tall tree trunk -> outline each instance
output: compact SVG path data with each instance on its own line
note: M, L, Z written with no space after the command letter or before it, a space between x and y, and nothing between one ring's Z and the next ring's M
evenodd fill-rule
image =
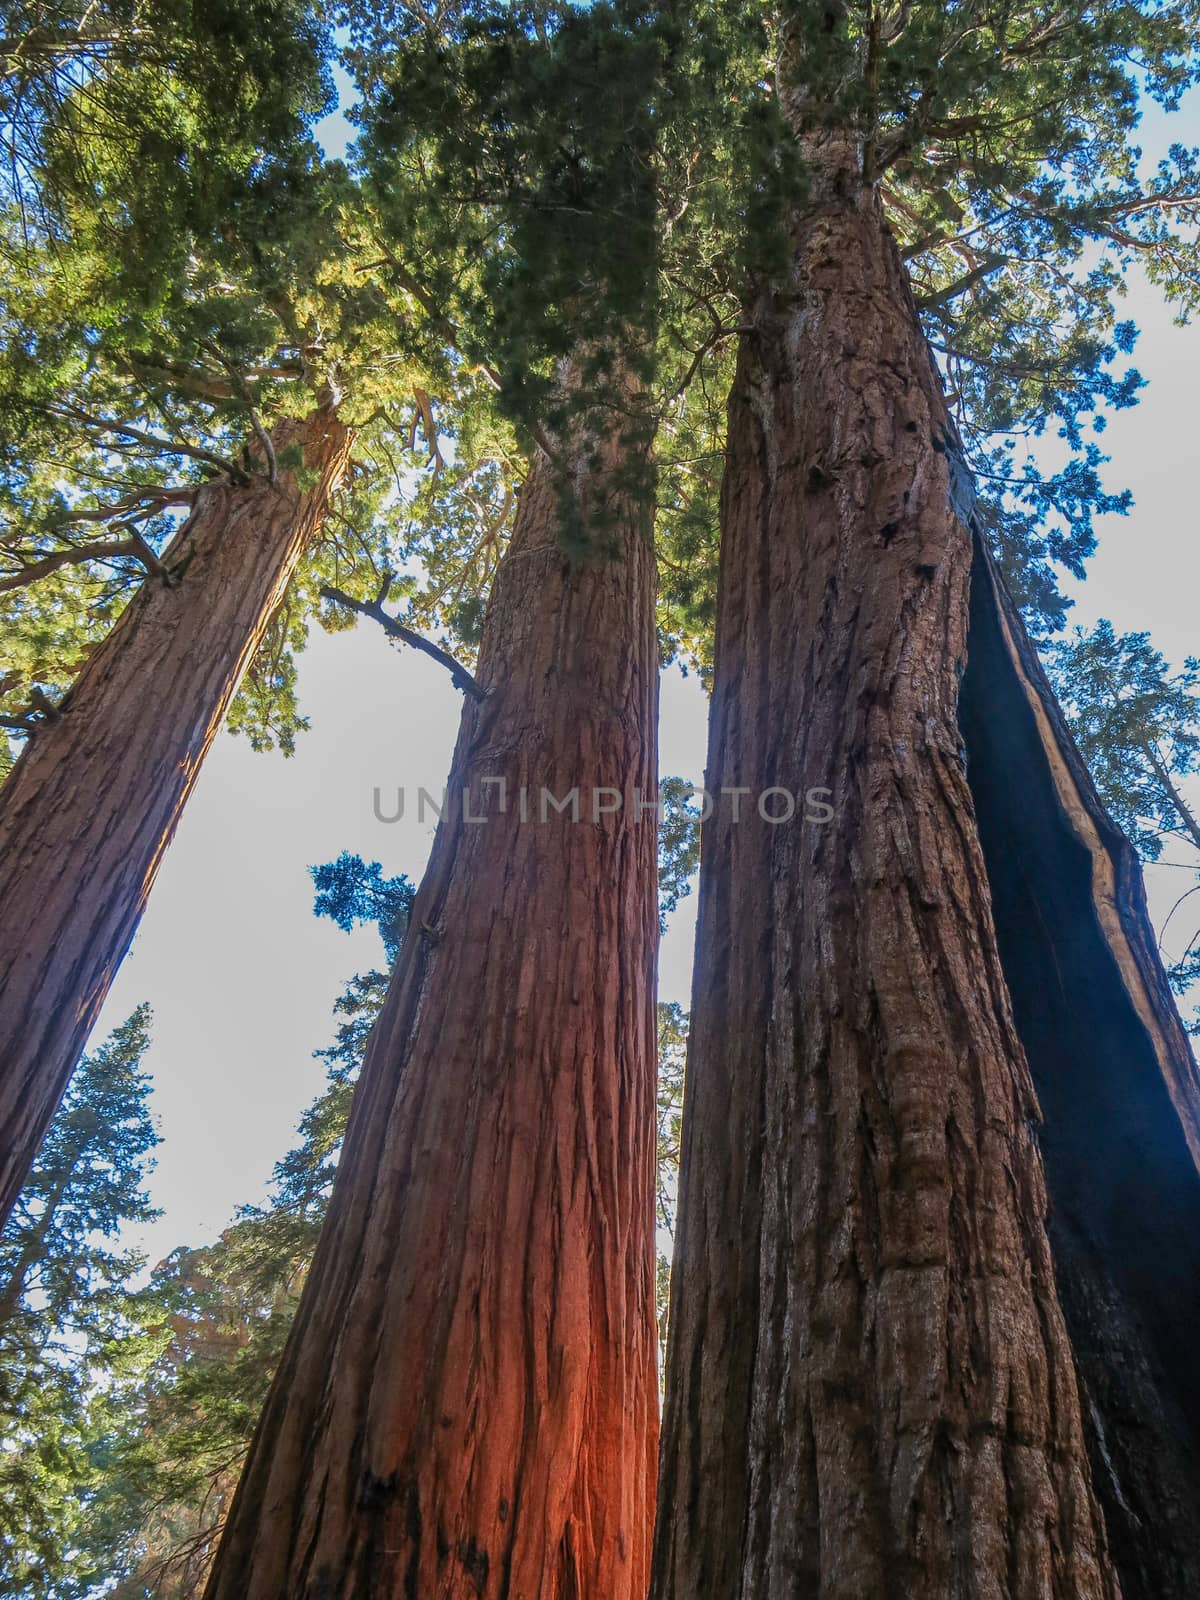
M1195 1316L1197 1248L1169 1237L1176 1216L1200 1240L1196 1172L1186 1136L1196 1125L1195 1072L1151 951L1133 863L1076 797L1087 783L1011 612L960 721L973 565L977 608L999 630L1002 600L972 542L970 486L897 253L847 151L834 149L829 179L797 223L793 284L755 305L730 404L708 789L828 786L835 815L827 825L766 825L750 802L718 804L703 836L699 923L652 1592L655 1600L1047 1599L1196 1594L1195 1536L1183 1520L1200 1455L1180 1349ZM1033 1067L1052 1110L1046 1159L1057 1220L1050 1231ZM969 722L970 766L987 790L983 845L962 733ZM1166 1172L1135 1160L1140 1132L1170 1157ZM1022 829L1032 786L1041 798L1036 851ZM1083 818L1092 832L1081 866L1064 854ZM1161 1316L1171 1292L1185 1304L1173 1336ZM1022 944L1036 915L1059 918L1039 942ZM1105 1196L1108 1156L1120 1159L1118 1196ZM1026 744L1006 744L1019 700ZM1153 1259L1129 1260L1139 1237L1154 1242ZM1130 1200L1157 1210L1140 1222L1122 1208ZM1123 1033L1106 1039L1121 992Z
M316 482L304 488L293 470L240 486L221 480L203 488L163 563L179 580L172 588L154 576L145 582L107 638L93 651L55 718L38 729L0 791L0 1221L8 1216L135 930L157 871L203 761L239 683L347 466L350 436L329 411L320 409L301 422L283 422L275 432L276 455L299 443Z
M1200 1379L1193 1332L1200 1323L1200 1089L1196 1067L1159 961L1135 851L1104 812L1015 610L977 546L972 587L968 666L962 685L960 715L1005 977L1043 1111L1042 1146L1050 1196L1050 1240L1084 1401L1084 1419L1093 1471L1125 1600L1184 1600L1200 1593Z
M638 814L631 790L654 794L657 673L650 510L618 487L626 462L610 439L592 489L608 501L612 555L573 562L559 545L560 499L548 464L536 465L521 495L514 534L489 605L477 676L485 698L466 702L443 815L386 1002L366 1052L328 1219L217 1557L207 1600L583 1600L641 1600L647 1582L657 1428L653 1236L656 922L654 813ZM542 786L559 798L581 786L580 820L540 808ZM622 811L594 815L594 788L627 794Z

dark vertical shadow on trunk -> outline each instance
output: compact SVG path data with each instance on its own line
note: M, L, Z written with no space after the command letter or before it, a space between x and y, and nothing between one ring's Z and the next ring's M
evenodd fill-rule
M1043 1113L1041 1136L1051 1208L1050 1233L1059 1290L1077 1360L1092 1469L1126 1600L1194 1600L1200 1593L1200 1176L1184 1125L1196 1115L1195 1070L1155 959L1137 866L1127 843L1103 814L1019 623L977 545L972 588L969 664L962 685L960 720L992 895L1000 954Z

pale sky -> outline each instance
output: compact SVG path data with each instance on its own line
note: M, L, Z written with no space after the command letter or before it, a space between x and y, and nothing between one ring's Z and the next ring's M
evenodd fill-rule
M443 669L413 651L392 649L376 625L363 621L352 633L315 634L300 661L298 696L313 725L291 758L253 754L244 741L222 734L210 754L158 879L139 934L113 988L93 1038L104 1035L144 999L153 1007L153 1109L163 1138L151 1192L165 1216L140 1235L154 1261L178 1245L210 1243L240 1204L262 1198L274 1163L293 1142L297 1118L322 1085L324 1068L311 1055L334 1036L333 1004L347 977L380 961L380 943L372 929L348 936L313 913L308 867L350 850L418 880L431 842L434 821L417 822L411 802L399 824L381 824L373 815L373 793L443 789L458 722L461 700ZM1112 419L1101 443L1111 456L1109 483L1132 488L1136 505L1128 517L1101 519L1099 548L1070 620L1085 624L1107 615L1120 631L1147 629L1172 664L1200 651L1196 489L1199 442L1194 378L1200 367L1200 328L1176 328L1152 289L1135 282L1126 305L1142 331L1133 359L1150 383L1137 407ZM707 704L696 681L671 670L663 682L660 771L702 782ZM689 1001L695 894L673 916L661 955L661 998ZM1159 920L1187 880L1159 868L1150 877L1152 909ZM1196 139L1200 116L1171 122L1170 137ZM1157 138L1165 120L1156 115L1149 131ZM1200 805L1200 782L1188 788Z
M312 725L292 758L253 754L244 741L223 733L213 747L157 880L142 926L93 1035L99 1038L146 998L154 1009L153 1043L146 1059L154 1078L153 1109L163 1137L151 1193L166 1215L141 1236L157 1258L181 1243L210 1243L240 1204L261 1198L274 1161L291 1145L299 1115L323 1084L323 1064L311 1058L335 1033L332 1005L349 975L380 963L383 952L374 929L348 935L312 913L312 886L306 868L350 850L418 881L434 834L433 815L420 825L414 814L417 788L440 796L446 780L462 702L444 670L414 651L392 649L376 624L363 622L353 633L315 634L300 663L299 696ZM707 703L696 682L671 671L663 685L662 770L702 781ZM662 998L689 1001L694 895L679 908L661 953ZM383 791L382 815L390 814L397 785L409 794L402 822L381 824L374 815L374 789Z

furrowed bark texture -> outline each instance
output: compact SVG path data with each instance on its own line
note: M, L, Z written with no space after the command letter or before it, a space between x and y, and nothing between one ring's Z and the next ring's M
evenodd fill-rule
M1084 1419L1093 1471L1125 1600L1189 1600L1200 1593L1200 1383L1195 1331L1200 1325L1200 1095L1196 1067L1159 962L1135 852L1105 814L1014 609L978 548L972 584L970 641L960 716L1006 978L1043 1111L1042 1146L1051 1201L1050 1234L1060 1292L1084 1395Z
M162 561L181 580L172 588L153 576L143 584L108 637L92 652L55 718L38 729L0 791L0 1219L10 1211L136 928L164 853L223 716L348 463L349 435L330 413L320 410L301 422L280 424L275 433L276 455L298 443L318 481L302 490L291 471L243 486L217 481L201 490L190 516Z
M653 1585L654 1600L949 1600L1090 1600L1119 1594L1092 1485L1076 1376L1046 1233L1047 1196L1035 1134L1038 1106L1001 966L956 712L966 649L972 551L945 408L896 252L869 193L852 185L800 218L790 294L761 301L743 343L730 412L708 789L749 788L737 823L728 797L706 823ZM832 822L770 826L758 818L752 795L774 786L831 789Z
M207 1600L642 1600L647 1582L657 1436L653 1238L655 1105L655 816L630 807L592 819L592 786L654 793L657 674L651 529L643 509L620 505L616 558L573 563L558 544L559 495L544 462L527 481L487 615L477 675L486 698L465 703L449 794L388 997L366 1053L327 1223L219 1552ZM539 811L543 785L559 797L582 785L581 820Z

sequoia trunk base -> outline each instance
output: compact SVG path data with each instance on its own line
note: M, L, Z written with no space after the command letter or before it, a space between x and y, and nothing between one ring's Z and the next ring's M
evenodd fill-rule
M1051 1204L1050 1236L1060 1291L1084 1398L1084 1418L1093 1472L1125 1600L1192 1600L1200 1591L1200 1370L1195 1347L1200 1318L1200 1129L1196 1069L1158 960L1134 851L1105 815L1068 735L1040 665L982 550L976 550L968 666L962 688L961 720L1004 970L1044 1116L1041 1140Z
M972 561L969 487L899 260L870 193L851 185L799 219L793 285L755 307L730 406L708 787L831 789L832 821L769 826L746 801L736 823L727 800L706 823L653 1587L654 1600L1110 1600L1120 1593L1092 1480L1079 1387L1052 1262L1035 1092L1006 987L958 723Z
M217 1556L207 1600L639 1600L647 1582L657 1428L653 1238L656 908L654 811L637 812L630 790L654 794L657 670L649 513L629 504L619 511L616 558L573 563L560 548L558 492L544 463L528 480L488 612L477 676L486 697L466 703L443 816L384 1008L368 1046L325 1229ZM560 798L580 785L580 819L540 806L543 788ZM621 811L592 811L595 787L626 795Z
M293 472L239 486L223 480L204 487L163 563L180 580L171 588L155 577L145 582L107 638L92 652L54 720L38 728L0 793L0 1222L14 1203L139 921L151 886L203 761L240 681L347 466L350 436L329 412L318 411L302 422L282 424L275 432L276 454L298 443L317 482L304 489Z

